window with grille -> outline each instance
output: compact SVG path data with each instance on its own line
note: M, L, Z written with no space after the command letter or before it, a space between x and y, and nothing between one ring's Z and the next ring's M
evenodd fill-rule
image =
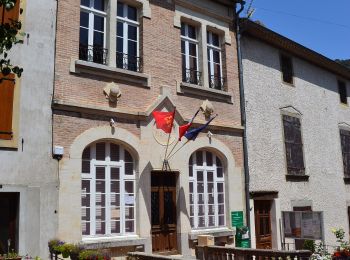
M342 151L343 163L344 174L346 177L350 177L350 131L348 130L342 130L341 128L340 132L341 144Z
M282 76L284 82L291 84L293 84L293 78L294 74L293 69L293 65L292 58L289 56L282 54L280 56L280 61Z
M343 104L348 104L347 97L348 99L347 94L347 90L345 82L341 81L338 81L338 91L340 99L340 102Z
M140 71L141 67L141 64L139 56L139 26L137 8L121 2L118 2L117 7L117 53L116 51L117 67L119 68L126 69L134 71Z
M80 11L80 30L79 53L79 59L93 62L102 64L106 64L107 57L106 40L106 4L105 0L81 0Z
M301 126L299 118L286 115L283 115L284 138L285 144L286 159L287 167L287 173L291 175L304 175L305 171L303 153L303 146L301 132Z
M218 34L208 31L207 34L207 49L208 61L209 83L209 87L214 89L223 90L224 85L224 81L222 75L222 54L220 44L220 38Z
M105 236L115 236L131 234L135 234L135 172L134 168L135 164L133 157L123 146L108 142L98 142L85 148L82 157L82 220L82 235L86 237Z
M209 228L213 228L225 226L225 186L223 166L220 159L214 154L208 151L196 151L190 158L189 165L190 214L190 221L192 229Z
M198 46L197 29L195 26L185 23L181 23L181 42L182 64L182 77L183 82L191 83L192 84L201 85L201 73L199 72L198 55Z

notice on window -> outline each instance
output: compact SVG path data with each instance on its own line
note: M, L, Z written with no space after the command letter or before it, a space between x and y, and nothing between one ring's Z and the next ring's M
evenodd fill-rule
M120 209L112 209L111 212L111 218L114 219L120 219Z
M128 205L134 205L134 196L127 194L125 194L124 199L125 204Z
M302 216L302 229L303 237L306 238L313 238L314 234L313 216L313 213L311 212L307 212L309 213L303 213Z
M285 212L284 215L284 229L285 235L289 235L289 237L292 233L290 220L290 216L289 212Z

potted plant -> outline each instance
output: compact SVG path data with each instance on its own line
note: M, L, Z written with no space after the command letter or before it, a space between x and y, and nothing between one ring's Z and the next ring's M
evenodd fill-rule
M0 256L0 260L5 260L9 259L14 260L20 260L23 258L17 254L13 249L12 251L7 254L5 254L2 256Z
M344 240L345 235L345 231L344 230L340 228L341 229L332 229L332 232L336 237L339 244L339 245L332 255L332 259L337 260L350 260L350 243Z
M79 260L109 260L112 258L105 253L101 251L95 250L82 250L79 255Z

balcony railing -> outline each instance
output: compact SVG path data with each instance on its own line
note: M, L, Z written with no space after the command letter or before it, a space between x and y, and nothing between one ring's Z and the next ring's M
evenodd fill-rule
M259 259L268 260L284 259L295 260L306 260L310 259L311 252L307 250L286 251L261 249L235 248L216 246L204 246L206 247L196 246L196 258L202 260L230 259L241 260L261 260Z
M182 81L188 83L198 85L202 85L201 81L202 73L199 71L191 69L183 69L183 77Z
M211 75L210 77L209 75L209 87L215 89L220 90L224 90L224 85L225 81L223 77Z
M79 59L81 60L88 61L92 62L106 65L107 63L107 61L108 49L103 48L98 46L94 46L90 45L88 46L80 44L79 47Z
M142 61L141 57L139 57L131 55L124 53L117 52L116 55L117 68L119 68L137 72L142 72Z

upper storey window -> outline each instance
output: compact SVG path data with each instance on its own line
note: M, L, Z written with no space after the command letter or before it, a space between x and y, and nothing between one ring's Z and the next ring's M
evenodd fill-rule
M346 105L348 104L347 99L347 90L345 82L341 81L338 81L338 89L340 100L341 103Z
M79 59L93 62L102 64L106 64L107 57L106 40L106 9L106 4L104 0L81 0L80 25L79 57Z
M139 55L139 28L138 17L136 8L126 4L118 2L117 9L117 44L116 59L118 68L126 69L134 71L141 71L141 63Z
M191 83L192 84L201 85L201 72L197 69L199 68L198 63L198 48L197 29L193 26L185 23L181 23L181 42L182 64L182 78L183 82Z
M207 47L208 63L209 83L209 87L214 89L223 90L224 85L224 81L222 75L222 56L220 44L220 40L219 35L208 31L207 34Z
M284 82L291 84L293 84L293 76L294 78L293 65L292 58L289 56L282 54L281 53L280 60L281 70L282 74L282 78Z

